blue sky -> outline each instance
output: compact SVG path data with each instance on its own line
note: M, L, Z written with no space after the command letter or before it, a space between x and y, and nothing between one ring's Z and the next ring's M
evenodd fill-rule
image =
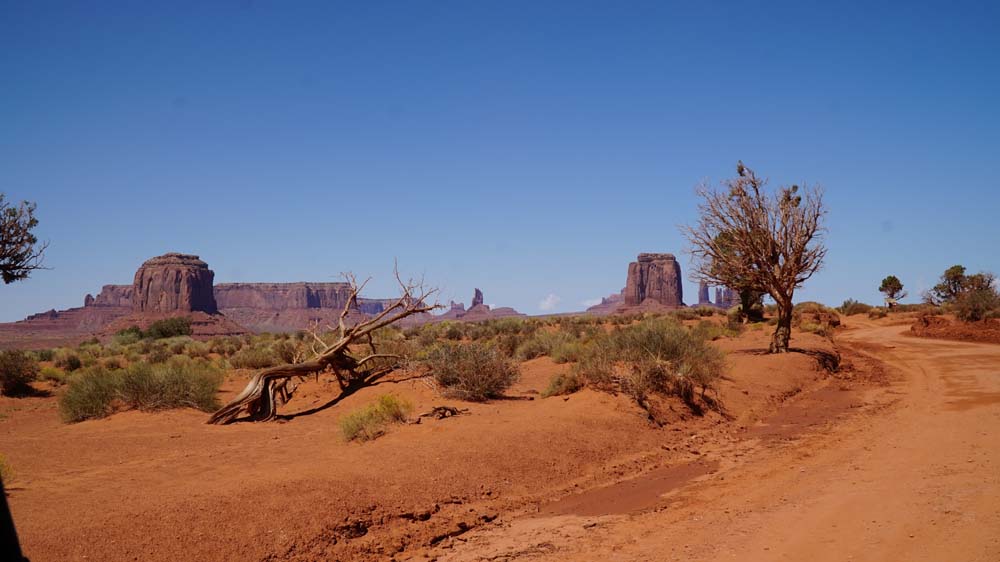
M575 310L624 286L627 263L642 251L673 251L690 270L677 226L696 220L695 185L731 176L739 158L775 183L822 184L829 207L826 266L797 296L836 304L848 297L876 302L880 278L896 273L915 296L950 265L1000 270L998 173L1000 150L1000 9L996 3L874 3L558 2L0 2L0 192L38 202L39 236L50 241L45 270L23 282L0 287L0 322L40 311L75 306L105 283L128 283L142 260L171 250L199 254L216 271L216 281L334 281L343 270L374 276L370 296L391 295L392 262L442 288L442 298L470 301L474 286L484 289L487 302L537 314L547 297L554 311ZM696 284L685 283L685 300L696 299Z

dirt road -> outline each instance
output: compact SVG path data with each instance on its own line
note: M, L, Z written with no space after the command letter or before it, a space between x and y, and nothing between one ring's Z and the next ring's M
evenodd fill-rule
M1000 561L1000 346L907 337L902 326L880 326L852 317L852 328L838 337L846 345L876 357L887 364L894 382L887 388L869 391L855 414L829 426L788 440L745 440L706 460L719 463L719 469L667 495L659 507L624 515L526 515L491 530L473 533L435 554L448 561L536 559L552 560L929 561Z

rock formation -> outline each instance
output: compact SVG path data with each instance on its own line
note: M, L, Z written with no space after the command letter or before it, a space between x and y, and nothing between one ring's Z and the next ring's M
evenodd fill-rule
M509 307L499 307L494 309L487 305L483 304L483 294L481 290L476 288L474 292L473 304L467 311L463 303L456 303L452 301L448 310L444 313L433 317L433 321L457 320L473 322L509 317L526 317L526 315L515 310Z
M698 305L700 306L711 305L712 303L709 297L709 286L705 281L701 281L699 285Z
M214 272L208 268L207 264L196 256L187 254L169 253L148 260L141 265L134 277L132 300L132 309L134 313L166 313L198 311L213 314L218 311L213 291Z
M670 307L678 307L683 306L683 292L681 280L681 268L674 255L666 253L640 253L636 261L629 264L626 286L623 294L626 307L633 307L643 305Z
M478 288L475 288L474 295L472 300L471 307L472 309L478 305L484 305L484 299L482 291Z

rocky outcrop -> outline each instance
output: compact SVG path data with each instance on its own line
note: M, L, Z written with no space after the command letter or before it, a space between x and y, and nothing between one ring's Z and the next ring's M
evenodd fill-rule
M148 260L142 264L136 273L133 284L132 309L134 313L166 313L198 311L213 314L218 311L213 291L214 272L208 268L207 264L194 255L173 253L169 253Z
M100 293L92 301L89 305L85 302L85 306L118 307L126 307L131 308L132 305L133 285L104 285Z
M473 304L467 311L464 304L451 301L447 311L429 319L434 321L457 320L471 322L490 320L508 317L526 317L526 315L515 310L509 307L504 307L492 308L488 305L483 304L483 294L481 290L476 288L474 292Z
M709 286L705 281L701 281L699 284L698 305L700 306L711 305L712 303L709 296Z
M473 300L472 298L471 308L484 304L484 299L482 291L478 288L475 288L474 293Z
M683 294L681 272L680 266L674 255L666 253L641 253L636 261L629 264L626 286L623 294L625 306L634 307L643 305L648 306L677 307L683 306Z
M220 311L229 308L253 308L263 310L278 310L320 308L342 309L350 295L351 289L349 283L317 283L296 282L292 283L221 283L215 286L215 300Z

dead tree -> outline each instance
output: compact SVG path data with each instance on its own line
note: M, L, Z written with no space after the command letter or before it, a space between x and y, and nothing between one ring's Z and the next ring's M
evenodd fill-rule
M340 314L334 343L327 344L313 331L313 337L318 346L310 360L276 366L260 371L252 378L242 392L210 417L208 424L229 424L245 412L247 421L268 421L276 418L278 406L289 401L298 383L308 376L330 371L337 380L342 393L365 384L395 367L394 363L382 361L382 366L375 366L381 360L400 359L395 355L378 352L374 337L374 332L408 317L437 309L439 305L426 303L438 290L425 288L423 284L401 280L397 270L396 275L401 291L400 297L373 317L350 324L347 319L350 313L357 310L357 299L368 280L359 285L351 274L345 275L350 285L350 294ZM356 357L357 351L350 348L364 346L365 351L362 357Z
M690 244L698 278L733 287L746 286L766 292L774 299L778 309L777 325L770 347L771 353L788 351L792 319L794 292L822 266L827 250L822 243L823 219L826 213L821 190L817 188L782 187L773 194L763 189L766 182L739 161L737 168L738 177L726 181L718 191L702 185L697 191L703 202L699 205L700 216L697 225L682 228Z

